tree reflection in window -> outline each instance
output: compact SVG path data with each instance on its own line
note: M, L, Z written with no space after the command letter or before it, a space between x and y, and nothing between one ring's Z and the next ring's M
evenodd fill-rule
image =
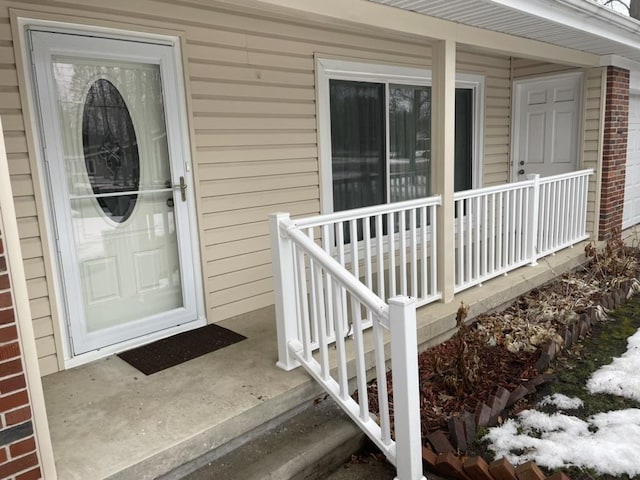
M129 111L120 93L112 83L105 79L98 79L93 83L88 92L83 111L82 134L85 166L94 195L117 194L112 196L98 196L96 200L106 215L116 222L122 223L131 215L137 200L137 193L130 195L126 192L138 192L140 177L140 165L136 134Z

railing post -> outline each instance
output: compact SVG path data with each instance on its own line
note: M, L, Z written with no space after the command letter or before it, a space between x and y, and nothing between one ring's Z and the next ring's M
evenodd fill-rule
M531 197L531 203L529 211L530 212L529 229L530 234L529 243L529 255L531 259L530 265L533 266L537 265L538 252L537 254L538 247L537 243L538 239L539 219L540 186L540 174L530 174L526 176L526 178L533 181L533 194Z
M422 473L421 419L420 414L419 383L417 349L416 302L415 298L403 297L395 297L388 300L391 338L391 351L395 431L397 480L420 480L425 478Z
M289 371L300 365L291 355L288 348L289 341L299 339L296 303L296 288L294 278L295 266L294 259L293 244L290 238L282 234L280 227L282 223L289 221L290 217L289 213L274 213L269 215L269 226L274 286L277 334L278 352L278 360L276 365L284 370Z

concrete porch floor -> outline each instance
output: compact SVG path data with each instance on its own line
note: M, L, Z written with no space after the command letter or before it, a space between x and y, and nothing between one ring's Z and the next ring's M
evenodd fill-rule
M273 306L219 323L247 337L244 341L150 376L146 376L115 356L73 369L48 376L42 379L58 474L61 480L150 479L164 475L168 478L181 478L179 467L200 457L202 464L211 461L299 410L323 392L302 369L285 372L276 367L276 332ZM446 339L454 332L456 311L461 300L470 305L470 317L501 306L528 290L544 283L584 262L584 242L541 260L536 267L526 266L461 293L450 304L434 303L418 311L418 341L422 348Z

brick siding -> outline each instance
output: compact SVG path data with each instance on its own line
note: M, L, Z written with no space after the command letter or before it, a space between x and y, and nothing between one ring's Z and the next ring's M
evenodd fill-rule
M0 230L0 479L15 480L34 480L42 478L33 428L33 422L22 357L13 305L9 275L7 267L2 233Z
M604 126L601 198L601 203L599 217L599 239L603 240L621 234L624 200L628 129L629 97L629 71L622 68L607 66L606 99Z

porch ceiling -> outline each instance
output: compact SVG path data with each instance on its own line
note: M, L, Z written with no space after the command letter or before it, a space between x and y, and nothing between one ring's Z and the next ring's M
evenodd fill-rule
M601 63L606 64L612 61L611 55L640 63L640 22L634 20L588 0L390 0L368 0L374 3L382 4L482 29L508 34L557 46L569 48L604 57Z

